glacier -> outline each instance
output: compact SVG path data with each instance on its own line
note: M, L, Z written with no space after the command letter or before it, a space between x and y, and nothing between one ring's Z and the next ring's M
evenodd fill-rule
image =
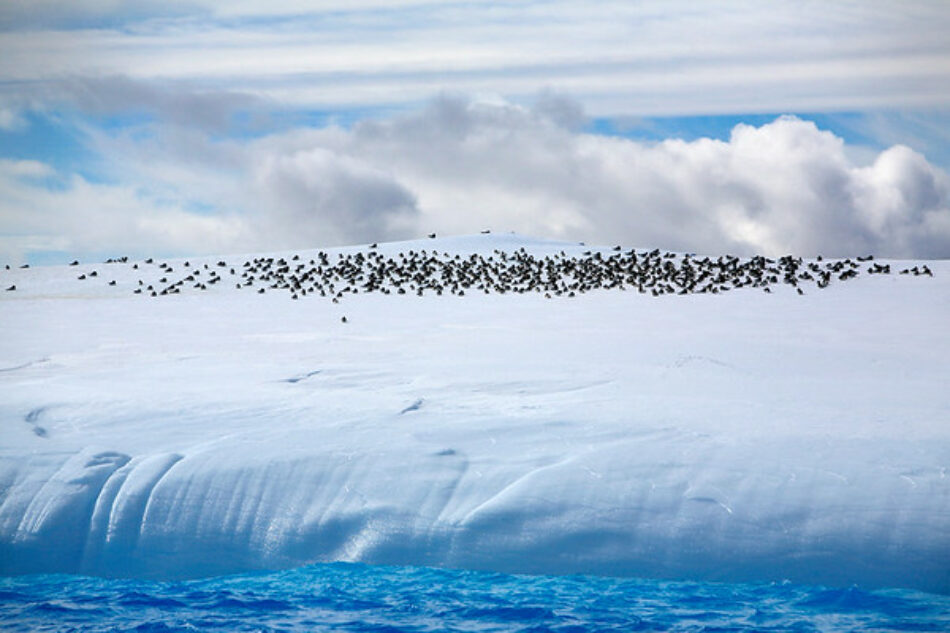
M747 287L716 295L650 296L627 290L597 290L573 298L471 293L465 296L355 294L336 304L325 298L249 293L224 284L199 292L156 298L130 294L140 277L161 274L131 262L1 270L0 308L0 575L49 572L176 579L340 561L553 574L579 573L738 582L779 580L839 586L906 587L950 594L950 264L927 261L934 276L869 275L801 295L786 286L768 294ZM461 254L519 248L541 255L563 251L580 257L591 246L493 234L378 245L382 253L421 248ZM189 266L214 265L221 257L191 258ZM76 282L77 274L95 269L97 279ZM351 254L366 246L328 250Z

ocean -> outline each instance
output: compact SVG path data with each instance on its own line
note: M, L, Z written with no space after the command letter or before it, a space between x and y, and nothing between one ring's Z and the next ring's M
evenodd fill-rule
M198 631L299 632L346 631L415 632L435 631L565 633L600 631L778 632L911 631L950 631L950 596L900 589L828 588L787 583L743 584L668 581L584 576L533 576L413 567L385 567L338 563L314 565L285 571L235 575L187 581L171 582L61 575L0 577L0 630L36 632L156 632Z

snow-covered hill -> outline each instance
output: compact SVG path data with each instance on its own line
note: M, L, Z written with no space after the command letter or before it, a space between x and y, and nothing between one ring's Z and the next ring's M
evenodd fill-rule
M0 270L0 574L52 571L173 578L337 560L552 573L576 572L722 580L777 580L950 590L950 265L946 262L851 262L860 275L819 289L814 283L749 285L720 292L654 295L631 284L566 292L422 292L399 292L293 293L259 271L250 286L244 272L267 259L287 277L321 255L316 251L212 258ZM443 261L517 253L564 262L604 260L627 252L505 235L479 235L323 251L330 264L359 253L398 260L400 254L436 251ZM868 274L867 268L891 264L890 274Z

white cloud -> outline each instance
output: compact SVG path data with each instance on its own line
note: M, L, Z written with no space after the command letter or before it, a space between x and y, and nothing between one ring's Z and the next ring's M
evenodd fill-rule
M317 243L327 244L368 241L374 239L391 241L415 236L417 211L414 196L391 177L363 161L319 147L307 150L278 154L266 154L251 167L254 197L261 208L268 211L258 226L262 235L288 246L304 247Z
M918 154L899 145L881 154L870 169L853 164L842 140L806 121L785 117L763 127L737 126L728 142L705 139L689 142L672 139L655 145L579 133L561 127L541 112L442 98L425 111L392 122L358 125L352 134L335 140L336 149L389 169L418 197L420 213L432 230L471 232L485 225L543 235L707 252L834 254L873 252L895 255L950 255L950 238L937 221L950 214L947 177Z
M22 130L28 127L28 123L22 115L16 111L10 108L0 107L0 131L5 131L9 132Z
M945 108L950 102L950 12L944 2L867 0L863 2L696 3L684 0L606 1L594 6L563 0L505 2L390 2L371 0L352 3L242 2L117 3L113 2L68 3L45 0L27 10L5 8L11 27L0 33L0 79L23 86L70 77L128 76L141 80L187 81L309 108L413 103L444 89L463 92L496 91L512 98L530 95L549 85L572 94L594 115L668 115L693 113L813 111L835 109L924 107Z
M253 96L227 90L216 90L187 85L176 85L158 81L151 82L135 81L123 76L74 78L61 81L46 90L44 96L48 102L63 101L87 114L97 115L108 114L149 113L166 122L181 125L199 127L210 131L219 132L226 130L231 115L238 111L260 109L263 105L262 100Z
M249 230L241 218L234 216L203 216L141 195L134 185L92 183L78 176L60 176L51 166L33 161L1 161L0 169L0 259L20 261L31 252L53 250L76 254L105 252L116 254L163 252L222 252L245 239ZM35 176L54 177L62 180L53 188L31 181Z
M22 160L0 159L0 175L5 175L16 178L42 178L54 175L55 171L48 165L39 161L31 160Z
M580 133L572 127L581 116L575 103L548 93L534 109L494 101L444 97L415 112L384 121L364 121L351 128L302 128L245 142L215 140L197 129L157 125L149 135L95 136L96 150L114 158L116 184L104 186L73 177L52 191L24 176L46 173L41 165L0 164L0 204L5 209L0 234L63 236L74 249L93 248L115 252L232 252L371 242L437 233L473 233L485 228L607 244L669 248L705 253L831 255L875 254L896 257L950 257L950 182L948 175L908 148L897 144L859 165L842 139L810 122L786 116L759 127L737 125L728 141L706 139L652 143Z

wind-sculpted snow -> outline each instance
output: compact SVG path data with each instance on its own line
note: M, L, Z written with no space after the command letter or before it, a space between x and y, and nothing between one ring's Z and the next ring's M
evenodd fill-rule
M341 304L227 290L148 301L122 293L66 291L60 278L76 269L56 268L7 271L27 293L2 296L0 367L0 573L61 572L175 578L339 560L546 573L588 573L734 581L783 579L818 584L910 587L950 592L950 402L946 388L950 351L945 324L950 312L950 266L928 261L933 276L869 275L804 296L781 285L771 295L744 288L725 294L651 296L617 289L547 299L540 295L354 295ZM501 239L486 236L454 245L501 247ZM526 244L542 252L587 249L559 244Z

